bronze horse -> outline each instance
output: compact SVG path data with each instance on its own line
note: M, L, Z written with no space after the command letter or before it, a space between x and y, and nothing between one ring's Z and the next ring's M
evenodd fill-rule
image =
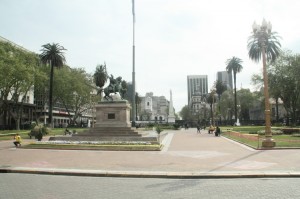
M122 77L117 77L115 80L111 74L110 80L110 84L106 87L103 90L104 94L105 94L104 98L107 100L109 100L113 101L113 98L109 95L113 93L113 94L117 94L117 91L121 96L121 98L122 100L126 92L126 89L122 88L122 84L121 86L122 81Z

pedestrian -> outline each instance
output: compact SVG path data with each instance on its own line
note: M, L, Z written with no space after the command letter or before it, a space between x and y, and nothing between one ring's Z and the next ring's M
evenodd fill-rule
M20 135L18 134L17 133L14 137L14 140L16 141L13 142L16 147L21 147L21 144L22 140Z
M198 124L197 126L197 133L201 133L200 130L200 126Z
M40 126L39 131L39 132L36 137L38 140L39 141L41 141L43 137L42 129Z
M220 128L218 126L216 127L215 136L220 136Z
M186 122L185 124L184 127L185 125L185 130L189 129L188 128L188 126Z

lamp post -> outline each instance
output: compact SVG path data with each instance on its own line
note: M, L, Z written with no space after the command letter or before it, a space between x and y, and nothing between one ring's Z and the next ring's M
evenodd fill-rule
M132 60L132 124L133 128L135 126L136 118L136 96L135 79L135 7L134 0L132 0L132 6L133 24L133 39Z
M262 147L266 148L275 147L275 142L272 138L271 126L270 113L269 94L268 89L268 78L266 64L266 49L268 41L269 36L271 33L272 26L270 22L268 24L264 18L261 25L261 26L256 24L255 21L252 27L253 29L254 36L256 37L262 52L263 70L264 89L265 103L265 137L262 142Z

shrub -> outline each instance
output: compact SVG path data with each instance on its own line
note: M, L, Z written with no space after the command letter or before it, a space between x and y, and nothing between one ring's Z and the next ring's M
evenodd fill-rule
M290 135L294 133L299 133L300 132L298 128L282 128L281 131L285 134Z
M156 132L159 134L164 130L162 129L161 128L158 124L156 127Z
M176 131L177 130L180 128L180 125L175 123L174 125L173 123L173 127Z
M36 139L37 137L38 136L40 131L41 131L42 135L46 135L50 133L51 130L45 126L41 125L35 125L28 134L28 135L30 138L30 140L33 135Z
M272 135L281 135L284 133L280 130L276 130L272 129L272 131L271 129ZM257 131L257 134L260 135L265 135L265 130L264 130Z
M151 128L155 126L153 123L150 123L146 125L148 126L146 127Z

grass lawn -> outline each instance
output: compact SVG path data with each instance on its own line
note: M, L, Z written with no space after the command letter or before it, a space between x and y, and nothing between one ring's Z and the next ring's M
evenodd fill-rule
M14 135L17 133L23 138L21 139L29 139L28 132L29 134L30 130L3 130L1 131L0 132L0 141L3 140L13 140ZM60 135L64 135L65 128L55 128L51 130L51 132L47 135L51 136ZM81 132L85 130L87 130L87 128L69 128L70 132L71 131L75 130L77 132Z
M237 127L229 128L225 127L221 128L223 133L222 134L223 136L228 138L239 142L249 146L256 149L261 148L263 139L264 139L264 135L258 135L254 133L261 130L264 130L265 126L253 126L255 127L250 126L246 126L244 127ZM275 141L276 143L276 147L274 148L300 148L300 135L273 135L272 137ZM279 129L283 127L281 127L275 127L271 129Z

